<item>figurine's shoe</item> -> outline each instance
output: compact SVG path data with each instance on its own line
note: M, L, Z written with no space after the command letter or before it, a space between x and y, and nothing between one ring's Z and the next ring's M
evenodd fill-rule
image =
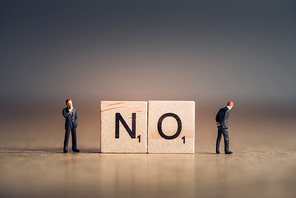
M229 151L227 152L224 153L226 154L232 154L234 152Z
M74 149L71 151L76 152L80 152L80 150L78 149Z
M216 151L216 154L220 154L220 151Z
M67 150L63 150L63 153L67 153L68 151Z

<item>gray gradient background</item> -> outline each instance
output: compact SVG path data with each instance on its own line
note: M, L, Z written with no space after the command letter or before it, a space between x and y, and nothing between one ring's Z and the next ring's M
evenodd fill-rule
M1 1L0 42L1 62L0 91L2 97L34 98L47 97L64 99L70 97L76 100L91 97L97 97L101 99L128 99L132 100L165 99L214 99L241 101L281 101L288 102L295 101L296 95L295 89L296 81L294 77L296 70L295 42L296 26L295 1L174 1Z
M60 1L6 1L0 0L0 134L1 164L0 194L7 197L22 196L32 197L39 184L44 186L40 187L37 195L43 196L53 189L74 197L62 190L89 189L88 194L96 196L96 178L100 177L102 184L107 180L115 186L134 185L125 182L126 178L139 181L139 194L143 189L149 195L149 185L141 184L143 178L123 176L121 181L116 177L100 176L106 169L91 175L88 170L97 170L95 164L108 167L118 163L130 168L130 162L120 155L108 156L95 153L100 151L100 100L192 100L196 102L196 154L182 157L188 165L181 165L176 156L166 156L167 160L172 162L173 171L164 176L181 174L186 167L195 172L194 177L203 179L189 180L193 172L186 173L189 179L184 185L190 184L203 197L233 197L244 196L277 197L295 197L295 174L296 129L295 125L296 113L296 80L295 76L296 70L296 5L295 1L186 1L153 1ZM65 158L61 155L64 133L64 119L61 114L66 98L71 98L78 111L78 146L83 152L77 156L69 154ZM215 152L216 129L214 119L218 109L224 106L229 99L236 103L230 114L229 124L230 146L235 155L231 158L209 155ZM148 175L147 170L156 171L163 164L162 157L148 156L126 156L129 160L136 159L141 162L146 161L155 165L140 170ZM59 167L68 170L68 164L78 173L74 185L62 187L68 181L67 177L63 178L50 176L65 174ZM179 179L176 179L175 187L167 188L172 191L157 191L155 197L167 196L178 197L171 189L177 189ZM102 195L116 197L121 191L106 192L101 185ZM234 169L228 176L223 170L228 166ZM152 177L149 183L154 187L158 185ZM225 177L228 185L222 185ZM130 176L136 173L129 169ZM180 196L187 192L180 190ZM44 180L43 176L48 176L49 180ZM15 190L13 186L19 186L19 190ZM19 161L28 166L24 168ZM130 191L121 190L129 195ZM24 174L15 170L24 170Z

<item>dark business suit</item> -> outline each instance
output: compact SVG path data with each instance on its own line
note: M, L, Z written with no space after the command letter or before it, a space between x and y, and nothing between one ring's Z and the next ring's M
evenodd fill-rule
M77 121L77 112L74 106L71 113L68 108L64 108L62 112L62 113L65 118L65 132L64 147L64 151L67 151L68 147L68 142L70 134L70 130L71 131L72 141L72 150L77 150L77 149L76 130L78 122Z
M218 127L218 134L216 144L216 152L219 153L219 149L222 133L224 138L225 153L230 151L229 148L229 144L228 129L227 131L228 127L227 121L229 116L229 111L228 107L224 107L219 110L216 116L216 122L220 124Z

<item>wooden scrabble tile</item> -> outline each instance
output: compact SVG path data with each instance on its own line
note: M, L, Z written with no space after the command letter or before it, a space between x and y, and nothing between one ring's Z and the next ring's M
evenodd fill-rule
M147 101L101 101L101 153L147 153Z
M194 153L195 125L195 101L148 101L148 153Z

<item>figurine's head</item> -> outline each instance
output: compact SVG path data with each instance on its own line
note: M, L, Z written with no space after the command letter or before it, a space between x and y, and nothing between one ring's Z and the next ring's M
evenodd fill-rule
M71 109L72 105L72 100L71 99L67 99L66 102L67 107Z
M228 109L231 110L234 104L232 101L229 101L227 104Z

